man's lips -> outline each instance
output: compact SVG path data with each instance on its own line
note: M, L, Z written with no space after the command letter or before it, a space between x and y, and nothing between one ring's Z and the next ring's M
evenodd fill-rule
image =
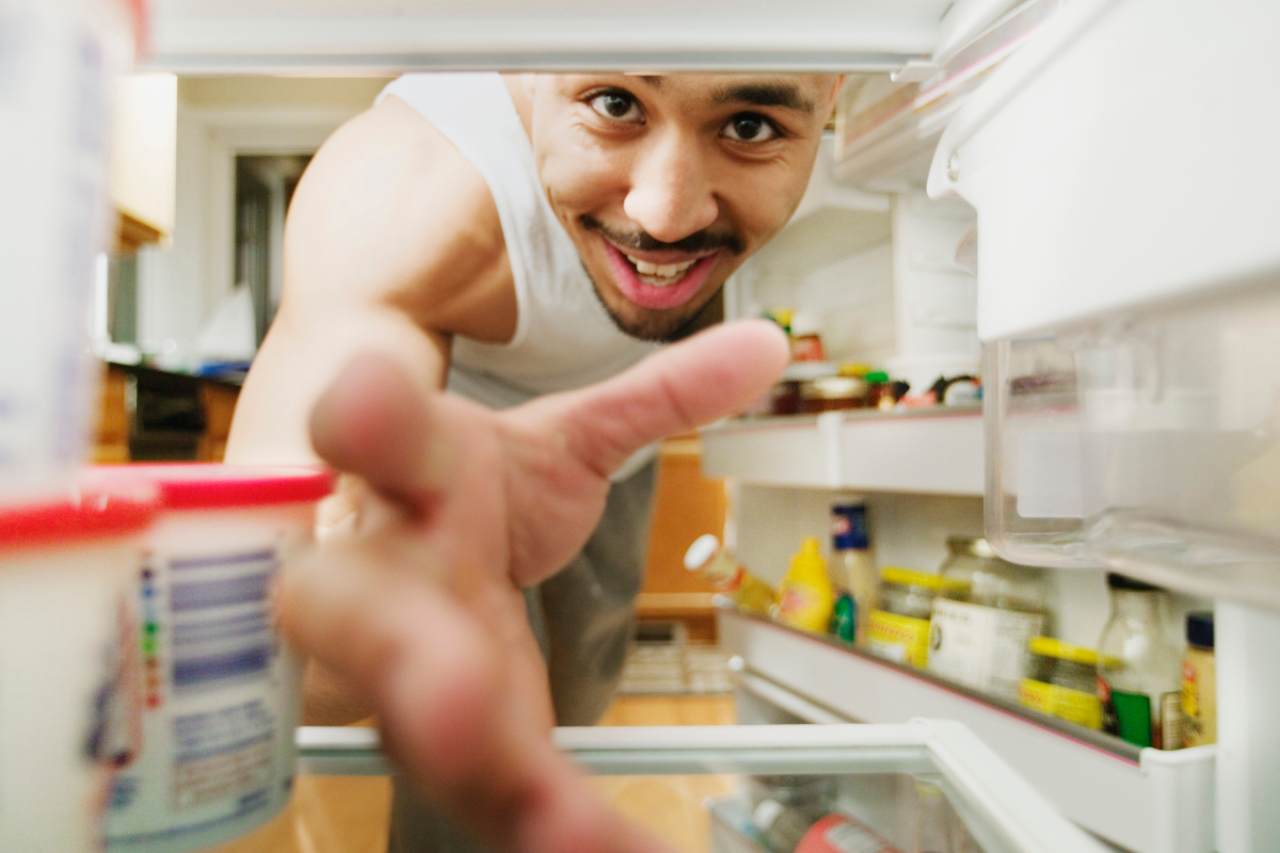
M617 287L624 297L637 306L652 310L666 310L681 307L693 299L703 286L716 262L719 251L704 255L691 255L687 253L645 253L650 257L674 258L662 261L654 260L649 263L676 263L697 259L684 273L681 277L670 284L656 285L644 281L633 264L626 258L623 252L610 241L600 237ZM649 260L637 252L633 257Z
M604 241L624 255L633 258L659 265L666 265L697 260L717 254L721 249L712 249L696 253L682 252L669 250L665 251L649 251L637 250L618 245L606 237L601 237Z

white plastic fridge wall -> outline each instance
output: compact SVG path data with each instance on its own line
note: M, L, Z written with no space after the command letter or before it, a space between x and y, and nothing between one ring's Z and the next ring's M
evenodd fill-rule
M825 139L813 178L797 213L773 241L745 263L731 282L727 315L735 318L759 316L768 309L791 308L817 321L829 360L864 362L889 369L894 377L909 381L915 394L923 393L940 375L975 373L980 363L976 334L976 278L956 260L958 247L974 223L973 211L962 202L931 200L918 191L881 196L861 193L842 185L832 174L830 139Z

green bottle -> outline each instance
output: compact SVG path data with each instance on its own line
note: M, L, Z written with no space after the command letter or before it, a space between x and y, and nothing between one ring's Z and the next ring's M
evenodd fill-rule
M852 597L849 593L845 592L840 594L834 605L830 632L848 645L853 645L856 634L856 607Z

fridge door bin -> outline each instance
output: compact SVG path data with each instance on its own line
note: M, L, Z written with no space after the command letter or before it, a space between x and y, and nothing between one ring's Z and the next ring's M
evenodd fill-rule
M648 777L731 776L737 804L718 816L752 840L754 827L742 824L744 814L754 814L766 797L790 802L776 793L780 785L811 787L814 782L824 789L824 811L849 814L899 848L912 849L921 831L965 835L986 851L1078 852L1104 849L1062 815L961 724L947 721L917 720L901 725L801 725L688 727L564 728L554 732L557 745L596 777ZM298 736L301 770L315 774L382 774L390 771L379 751L376 731L358 728L302 728Z
M1077 0L1046 22L971 95L942 135L929 175L930 195L958 194L975 206L978 218L979 336L985 341L1035 333L1112 310L1271 280L1280 269L1280 172L1273 167L1280 136L1274 103L1280 84L1280 5L1234 0L1211 4L1169 3L1158 0Z
M1280 372L1280 288L1275 284L1213 293L1136 312L1115 311L1105 317L1062 327L1055 334L999 340L986 344L987 534L1001 553L1018 562L1048 565L1100 564L1191 593L1280 607Z
M787 717L823 723L837 715L845 720L879 724L898 723L920 715L957 721L981 740L1063 815L1124 849L1178 853L1206 853L1219 847L1215 842L1215 769L1219 753L1216 745L1167 752L1137 746L979 694L920 671L898 665L835 641L734 612L720 611L719 628L722 648L739 658L734 675L736 703L740 719L767 720ZM771 715L763 705L777 709Z

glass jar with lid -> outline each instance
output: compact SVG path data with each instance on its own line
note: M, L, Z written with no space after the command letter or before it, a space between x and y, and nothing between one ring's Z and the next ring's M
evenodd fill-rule
M828 411L854 409L864 407L867 388L866 383L854 376L824 376L805 383L801 386L801 398L800 411L804 413L817 413Z
M1099 695L1103 703L1104 729L1138 746L1177 750L1182 745L1181 664L1179 652L1169 637L1166 618L1168 603L1165 591L1147 583L1111 572L1106 578L1112 601L1112 612L1099 642L1099 649L1106 657L1098 661L1097 671Z
M942 677L1010 701L1018 701L1020 682L1029 675L1031 665L1028 644L1032 637L1043 634L1047 625L1044 584L1041 571L1000 560L986 539L959 536L947 539L949 554L941 568L941 577L958 582L947 586L934 603L930 640L929 669Z
M867 648L877 655L922 669L926 667L929 651L930 616L936 598L944 591L963 595L966 582L960 579L895 567L885 567L881 572L880 609L870 613L867 634Z
M804 404L802 388L816 380L835 375L836 369L832 364L825 362L794 362L788 365L779 381L774 386L770 393L769 412L773 415L788 415L802 413Z
M1050 637L1038 636L1032 638L1028 647L1031 654L1030 673L1020 684L1019 701L1025 707L1096 730L1102 729L1102 705L1096 691L1096 668L1099 654L1092 649L1067 643Z

